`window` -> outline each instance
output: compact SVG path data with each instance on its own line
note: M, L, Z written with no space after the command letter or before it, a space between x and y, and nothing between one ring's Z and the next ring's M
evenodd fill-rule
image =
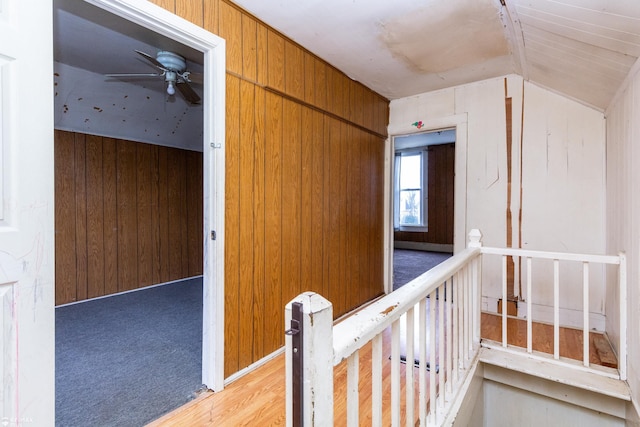
M395 162L395 202L394 223L395 227L400 229L404 228L419 229L426 231L427 223L427 151L423 149L421 150L405 151L396 153Z

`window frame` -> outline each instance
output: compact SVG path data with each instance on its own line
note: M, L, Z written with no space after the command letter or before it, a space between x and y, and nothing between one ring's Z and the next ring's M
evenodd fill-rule
M428 232L428 146L395 150L394 161L394 213L394 230L398 231L421 232ZM409 224L400 224L400 195L402 191L413 190L411 189L400 189L400 159L405 156L415 156L420 154L421 164L421 185L420 192L421 196L420 223L415 225Z

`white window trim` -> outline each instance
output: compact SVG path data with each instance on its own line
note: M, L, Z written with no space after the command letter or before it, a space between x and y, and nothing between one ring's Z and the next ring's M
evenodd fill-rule
M397 231L420 232L428 232L428 147L420 147L404 150L396 150L394 160L394 229ZM398 164L399 160L402 155L416 155L418 154L422 155L421 164L422 185L421 192L422 200L420 216L421 216L421 225L400 224L399 219L400 204L399 201L400 196L399 179L400 168Z

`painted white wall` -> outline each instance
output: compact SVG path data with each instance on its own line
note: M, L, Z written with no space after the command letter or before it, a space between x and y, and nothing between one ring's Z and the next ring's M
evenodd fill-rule
M628 379L636 408L640 408L640 311L640 195L638 191L640 183L640 67L637 63L621 91L606 111L607 119L607 148L606 152L607 164L607 251L612 252L622 251L626 252L628 263L628 292L627 296L628 328ZM615 288L610 290L607 305L607 311L617 310L619 295ZM618 341L617 327L609 331L609 335L614 337L613 343ZM609 281L615 281L617 277L614 272L609 272Z
M456 185L456 192L465 191L465 221L463 226L456 225L455 234L465 236L470 229L478 228L483 232L483 245L504 247L506 243L506 212L510 207L513 217L513 245L528 249L588 253L605 253L605 121L602 113L524 81L519 75L503 77L390 101L390 132L419 121L431 123L450 116L466 116L466 152L461 154L457 145L456 156L466 156L466 179L463 185ZM568 278L560 297L567 310L579 309L582 303L581 270L561 267L561 278ZM500 298L500 260L487 262L483 270L486 280L482 295L494 298ZM590 311L604 315L603 271L594 267L591 273L592 288L590 302ZM505 100L507 96L512 98L513 113L512 134L512 187L507 186L506 116ZM552 290L542 275L545 270L539 267L535 272L539 284L533 303L541 305L552 305ZM520 201L520 142L522 138L522 230L518 228ZM511 205L507 206L507 191L511 191Z
M625 426L625 420L608 414L576 405L518 388L485 379L483 386L484 410L484 426L573 426L592 427L609 426ZM571 389L566 391L571 394Z
M170 98L163 92L164 80L155 78L141 81L137 84L123 82L116 79L108 79L101 75L55 61L54 66L55 103L54 114L54 125L57 129L128 140L203 152L203 105L191 105L178 95Z

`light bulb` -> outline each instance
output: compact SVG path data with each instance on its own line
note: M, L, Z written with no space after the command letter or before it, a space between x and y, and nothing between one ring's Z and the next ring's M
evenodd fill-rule
M168 83L167 90L167 94L170 95L174 95L175 93L175 88L172 81L169 81Z

